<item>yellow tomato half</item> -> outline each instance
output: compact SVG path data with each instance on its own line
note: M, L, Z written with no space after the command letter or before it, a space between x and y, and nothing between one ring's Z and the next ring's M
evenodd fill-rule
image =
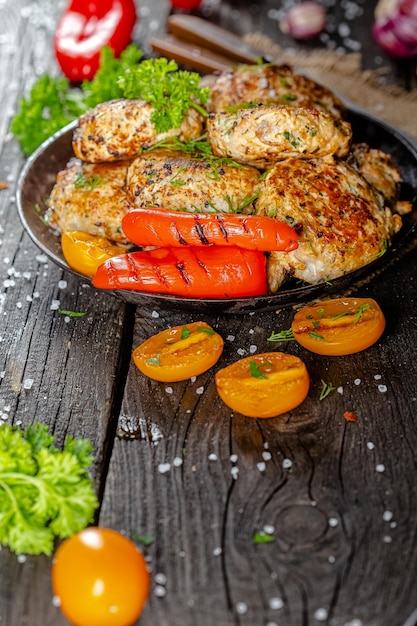
M224 341L221 336L217 333L205 322L194 322L186 325L173 327L163 331L151 337L135 349L132 356L136 365L141 372L152 379L164 382L175 382L188 379L206 371L217 362L223 350Z
M217 390L223 401L233 410L250 417L262 418L273 417L288 412L303 402L308 393L310 381L306 367L302 360L295 356L280 352L271 352L244 358L217 372L215 378Z
M292 323L293 334L298 343L307 349L318 354L335 356L352 354L366 349L379 339L385 328L385 318L379 306L374 299L366 298L339 298L321 302L304 308L297 312Z
M106 260L112 257L125 253L126 249L111 242L103 237L93 235L80 231L67 231L62 234L61 241L61 246L64 257L70 267L81 274L88 276L93 276L96 272L97 268Z
M132 541L112 529L90 527L66 539L57 549L52 563L52 585L54 594L58 598L60 609L74 626L130 626L136 622L148 597L150 588L150 577L144 557Z

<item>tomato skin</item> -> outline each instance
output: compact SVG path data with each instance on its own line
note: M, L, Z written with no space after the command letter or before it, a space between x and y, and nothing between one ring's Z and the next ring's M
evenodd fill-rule
M183 247L188 245L205 247L210 245L233 246L239 246L245 249L267 251L290 251L296 249L298 245L298 234L287 224L266 216L237 214L201 213L192 213L184 211L152 207L136 207L128 212L122 219L122 229L129 240L140 246L164 246Z
M56 58L64 75L71 81L77 83L93 78L99 67L101 49L105 46L109 46L117 58L128 45L137 19L135 0L74 0L70 0L59 21L54 36L54 49Z
M266 294L268 290L266 275L266 258L263 252L243 249L236 247L211 246L207 248L190 247L181 248L159 248L152 250L128 253L108 260L99 267L92 281L95 287L114 290L123 289L206 299L240 297Z
M223 350L224 342L221 336L217 333L205 322L194 322L192 323L173 327L165 330L151 337L135 349L132 355L134 362L141 372L152 379L164 382L176 382L196 376L208 370L218 361Z
M295 356L280 352L272 352L246 357L220 370L216 374L215 379L217 390L221 398L231 409L249 417L262 418L274 417L292 410L304 401L309 391L310 379L304 362ZM259 377L253 374L254 368L265 377Z
M90 527L64 540L55 553L52 566L52 586L54 594L59 600L61 610L74 626L131 626L137 619L141 612L149 594L150 578L143 555L129 539L111 529Z
M376 301L370 298L336 298L305 307L295 314L292 324L293 335L298 343L310 351L318 354L332 356L339 356L351 354L364 350L376 342L381 336L385 328L385 318L382 311Z
M202 0L169 0L172 7L178 9L186 11L192 10L197 8L202 4Z
M61 246L64 257L70 267L81 274L88 276L93 276L99 266L106 260L114 256L125 253L125 248L112 243L103 237L88 234L81 231L69 231L62 233Z

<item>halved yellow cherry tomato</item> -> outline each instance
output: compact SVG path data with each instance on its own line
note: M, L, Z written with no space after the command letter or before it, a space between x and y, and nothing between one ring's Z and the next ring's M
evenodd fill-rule
M221 398L231 409L249 417L264 418L277 416L293 409L303 402L308 394L310 379L304 362L296 356L280 352L271 352L244 358L217 372L215 378L217 390Z
M151 337L135 349L132 356L136 365L141 372L152 379L164 382L175 382L188 379L206 371L217 362L223 350L224 342L221 336L217 333L205 322L195 322L185 325L172 327Z
M60 609L72 624L79 626L130 626L136 622L148 597L150 588L150 577L144 557L132 541L114 530L103 528L89 527L65 540L58 548L54 556L52 567L52 585L54 594L58 598Z
M67 231L62 234L61 241L61 246L64 257L70 267L81 274L88 276L94 276L98 267L105 261L110 258L125 253L126 249L121 246L114 244L104 237L93 235L80 231Z
M307 349L318 354L335 356L352 354L366 349L379 339L385 328L385 318L377 302L370 298L336 298L305 307L296 313L292 323L293 334L298 343Z

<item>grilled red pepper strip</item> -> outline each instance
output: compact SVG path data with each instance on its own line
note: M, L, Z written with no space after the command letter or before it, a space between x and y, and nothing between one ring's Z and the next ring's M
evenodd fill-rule
M70 81L79 82L92 79L99 67L100 53L103 47L108 46L113 50L114 56L118 57L131 41L131 36L137 19L135 0L71 0L60 18L54 37L54 48L56 57L63 73Z
M238 246L245 249L267 251L290 251L297 248L298 234L289 226L283 222L264 216L238 214L200 213L190 213L183 211L158 208L137 207L129 211L122 220L122 228L127 238L134 243L141 246L167 246L171 247L194 246L208 246L214 244L224 246Z
M131 290L182 296L194 298L217 299L242 297L267 294L266 258L263 252L247 250L236 247L213 246L205 248L188 247L180 248L158 248L147 251L132 252L120 255L107 260L99 267L92 281L95 287L113 290Z

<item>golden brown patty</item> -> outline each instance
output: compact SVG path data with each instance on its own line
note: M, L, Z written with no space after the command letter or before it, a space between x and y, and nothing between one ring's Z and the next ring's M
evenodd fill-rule
M74 157L68 164L65 170L58 173L56 183L50 195L49 202L48 220L51 226L62 232L79 230L95 235L102 236L119 243L128 243L121 230L121 222L123 217L129 209L125 186L128 162L121 162L105 164L84 164Z
M232 158L239 162L259 167L265 167L277 161L288 157L309 158L331 155L344 156L348 153L351 141L352 133L350 124L315 109L298 108L286 106L260 106L255 108L240 109L235 112L224 112L212 114L207 121L208 139L214 153L219 156Z
M344 162L332 159L304 160L291 158L274 165L260 184L260 192L256 206L257 213L269 215L282 220L293 226L300 236L298 249L286 254L275 252L270 255L268 263L269 284L272 291L278 289L286 273L312 284L335 278L370 263L383 253L391 238L401 228L401 217L393 214L384 203L382 196L374 190L356 170Z
M134 158L143 150L168 137L177 137L182 141L198 138L202 134L203 124L203 117L195 109L190 108L180 128L172 129L165 133L158 133L150 117L154 110L152 106L142 100L119 99L102 103L80 117L78 124L73 135L73 148L75 155L82 160L94 163Z

